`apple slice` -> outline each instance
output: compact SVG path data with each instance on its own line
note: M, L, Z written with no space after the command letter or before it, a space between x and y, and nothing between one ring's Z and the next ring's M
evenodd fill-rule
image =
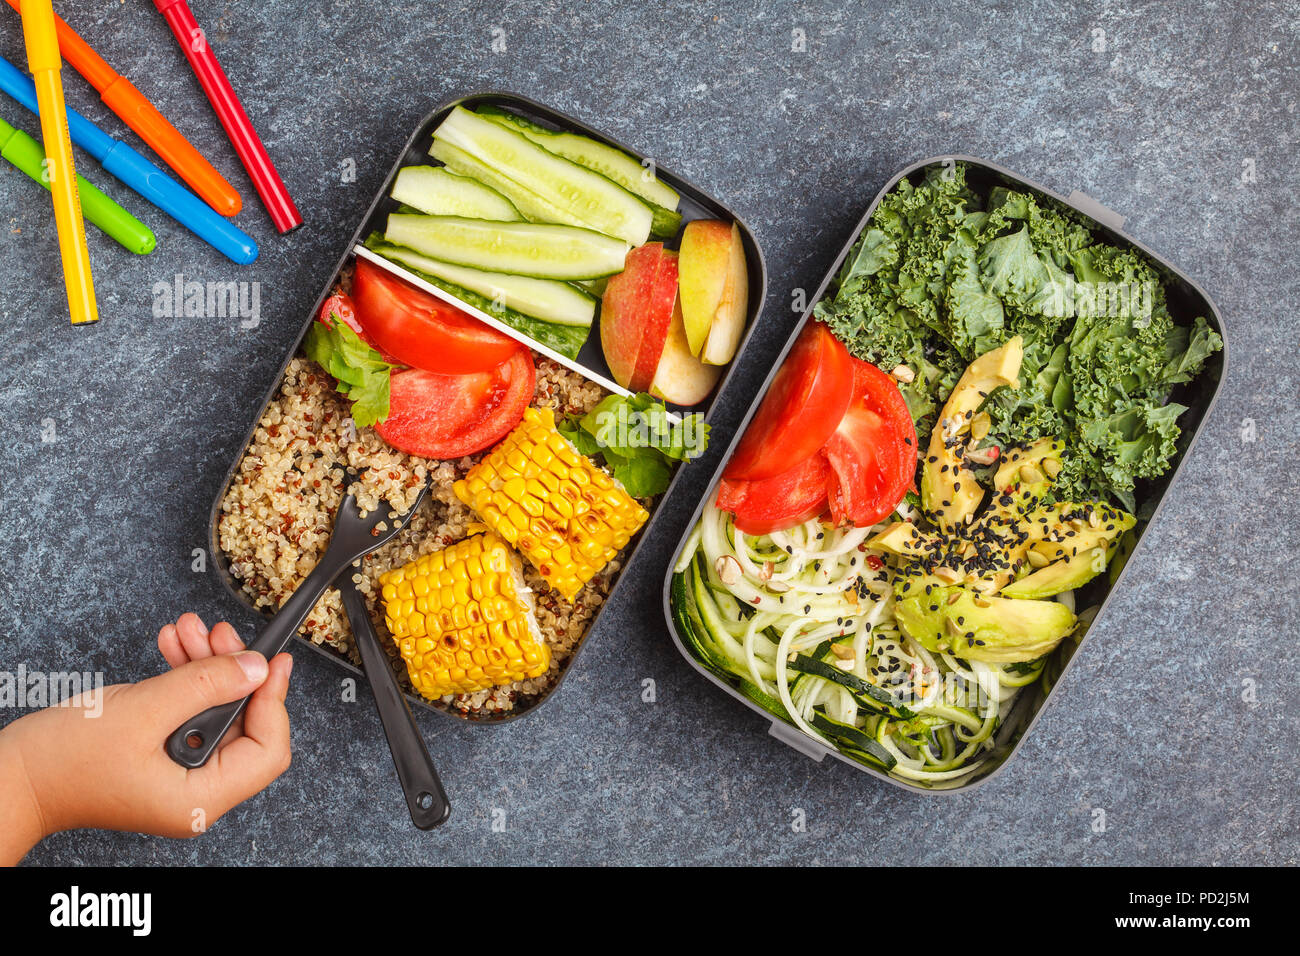
M643 314L657 270L658 256L642 252L646 247L630 251L626 258L624 271L609 278L603 293L599 321L602 349L613 378L622 386L628 387L633 377L641 347L644 326Z
M603 295L599 324L602 349L612 376L622 387L644 392L649 386L671 321L677 286L677 253L663 249L663 243L648 243L629 252L626 258L624 271L610 278Z
M684 406L693 406L704 400L713 389L722 373L722 366L704 364L691 352L679 300L673 311L668 333L650 389L651 394L673 404Z
M729 315L734 312L737 299L741 304L741 323L744 324L745 304L749 297L748 275L740 283L735 280L737 270L745 276L745 249L741 242L740 229L735 223L712 219L697 219L687 224L681 231L681 314L686 324L686 334L692 355L702 355L721 310ZM719 337L713 354L722 355L732 333L730 328ZM732 360L729 354L724 362Z
M733 223L728 262L728 269L723 292L716 308L710 329L700 357L706 364L725 365L734 358L744 331L747 314L749 286L747 264L743 245L738 226Z
M667 340L678 296L678 252L664 250L661 243L655 243L659 253L654 276L644 306L642 339L634 371L628 388L635 391L645 391L650 388Z

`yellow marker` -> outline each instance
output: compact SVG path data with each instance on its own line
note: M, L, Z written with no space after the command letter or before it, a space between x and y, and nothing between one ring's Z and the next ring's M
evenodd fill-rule
M73 325L94 322L98 317L84 224L78 193L76 174L60 72L62 66L51 0L23 0L21 10L28 61L36 89L43 140L47 156L46 177L52 194L70 315Z

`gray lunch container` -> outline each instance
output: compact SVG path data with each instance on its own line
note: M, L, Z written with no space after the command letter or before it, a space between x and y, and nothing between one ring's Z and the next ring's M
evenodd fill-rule
M722 471L803 327L811 320L813 306L823 298L882 199L904 178L918 180L930 166L964 163L970 179L978 183L1002 185L1046 196L1086 216L1109 242L1141 251L1156 267L1166 282L1169 309L1176 320L1187 324L1199 314L1224 339L1223 349L1211 358L1195 381L1179 387L1173 399L1189 407L1178 420L1182 432L1177 456L1170 471L1158 480L1147 484L1141 503L1155 506L1149 519L1137 523L1138 542L1114 584L1107 590L1096 619L1078 646L1086 644L1116 590L1144 555L1141 543L1145 530L1158 519L1164 500L1217 398L1227 365L1227 334L1217 308L1201 287L1150 249L1123 232L1124 218L1080 191L1064 197L993 162L962 155L932 157L912 164L891 178L872 201L809 301L811 306L796 325L736 431L732 443L721 458L710 487L697 506L670 563L663 590L663 606L668 627L678 650L698 673L770 723L769 733L789 746L819 762L828 754L856 769L910 791L939 794L965 792L983 784L999 774L1040 719L1051 694L1043 695L1040 681L1024 689L1035 693L1032 718L994 768L947 789L930 788L893 776L841 754L838 750L806 735L794 725L766 711L731 684L705 668L689 650L674 621L670 594L674 568L707 503L715 497ZM1054 683L1056 687L1077 657L1078 647Z
M304 314L302 329L267 390L212 505L209 518L209 546L220 581L233 598L268 617L263 609L255 608L231 572L229 560L219 547L218 530L222 503L263 414L277 394L290 361L300 352L307 333L345 268L354 260L354 251L372 231L381 230L388 214L399 206L389 196L397 171L406 166L434 163L427 153L434 130L457 105L471 109L488 104L508 109L544 126L575 132L623 150L646 164L649 158L565 114L518 95L491 91L477 93L444 103L422 121L411 135L310 310ZM735 357L706 401L689 409L709 417L747 346L764 302L767 280L766 265L756 237L745 222L720 201L655 162L655 176L681 194L682 225L694 219L722 219L738 223L749 268L749 291L746 329ZM475 724L502 724L531 713L553 696L573 669L643 541L652 533L658 513L681 475L680 465L666 492L657 498L649 519L621 556L623 564L604 603L593 617L579 647L574 652L557 681L545 694L529 699L504 716L462 716L420 696L407 694L409 702L452 718ZM602 354L597 323L576 360L590 379L612 378ZM298 635L294 647L307 647L359 676L362 671L345 656L329 646L316 644ZM536 343L513 331L512 335L535 347Z

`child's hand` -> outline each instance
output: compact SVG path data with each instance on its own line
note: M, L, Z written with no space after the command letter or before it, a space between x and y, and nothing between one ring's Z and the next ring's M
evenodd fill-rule
M26 716L0 731L0 766L25 771L29 809L39 820L40 837L64 829L90 827L136 831L175 837L189 837L201 832L231 808L262 790L288 768L290 761L289 721L284 705L292 663L289 654L279 654L269 663L255 652L246 652L234 629L223 621L209 631L195 614L186 614L160 631L157 644L173 671L132 685L116 685L84 694L75 705L52 707ZM173 762L164 751L165 738L187 719L212 706L237 700L252 693L248 706L205 767L189 771Z

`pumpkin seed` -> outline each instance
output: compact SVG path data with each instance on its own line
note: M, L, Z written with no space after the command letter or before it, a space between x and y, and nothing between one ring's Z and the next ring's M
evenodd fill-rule
M715 570L724 584L730 587L739 584L743 578L743 570L738 560L730 555L724 555L719 557L715 563Z

